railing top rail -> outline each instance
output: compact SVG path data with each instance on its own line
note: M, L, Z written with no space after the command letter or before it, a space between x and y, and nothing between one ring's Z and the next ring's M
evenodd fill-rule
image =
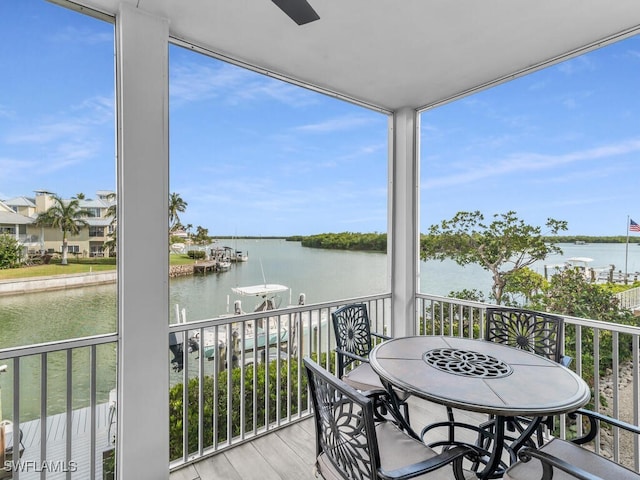
M554 312L550 312L563 318L566 323L615 332L640 336L640 327L612 322L590 319L588 319L560 314ZM482 309L482 310L495 305L486 303L459 299L451 297L446 297L437 295L425 294L417 294L418 298L466 306Z
M119 337L117 333L104 334L86 337L62 340L37 344L0 349L0 360L27 356L78 348L109 343L117 342Z
M453 297L449 297L438 295L421 293L417 293L416 296L423 299L438 301L446 303L454 303L460 305L484 309L492 305L487 303L469 300L465 300L459 299Z
M189 329L206 328L226 325L232 323L247 321L268 317L292 315L297 313L334 307L338 305L359 302L368 302L390 298L390 293L379 294L325 302L295 306L289 306L282 308L271 310L238 314L231 314L216 318L199 320L183 323L174 323L169 326L170 332L181 332Z
M612 322L589 319L584 319L584 318L561 315L558 315L564 318L565 322L569 324L573 324L591 328L595 328L603 330L608 330L613 332L629 334L637 336L640 336L640 327Z

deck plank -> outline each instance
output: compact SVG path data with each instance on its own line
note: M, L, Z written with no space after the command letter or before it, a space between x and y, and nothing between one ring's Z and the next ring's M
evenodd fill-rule
M314 473L315 455L315 421L311 417L244 444L243 444L172 473L169 480L266 480L270 479L287 480L317 480ZM446 408L414 397L409 399L411 422L419 432L424 425L446 419ZM486 415L478 414L462 411L455 411L456 419L470 423L478 424L486 419ZM191 477L192 470L183 474L182 471L192 468L198 473L198 477ZM437 438L444 438L446 431L434 432ZM474 441L473 433L468 432L469 440Z
M309 452L305 460L304 455L299 456L293 445L289 444L276 432L276 434L265 437L258 438L252 443L264 459L277 473L279 478L283 480L297 480L306 477L308 474L313 472L313 468L308 465L308 461L313 459L313 451Z
M256 448L252 442L243 444L229 450L225 451L225 455L233 466L241 479L246 480L281 480L278 474L268 462L264 458Z
M41 445L41 418L21 423L21 428L23 435L24 452L21 458L22 463L33 462L32 467L29 471L20 471L20 480L40 480L40 471L45 459L53 470L48 472L47 479L54 480L67 478L64 469L69 469L69 461L74 461L77 470L72 474L72 478L85 479L102 479L102 453L112 447L108 438L108 419L109 409L107 404L101 404L96 407L96 468L93 477L91 470L91 425L90 409L86 407L72 411L71 452L68 459L66 449L67 441L66 422L67 412L48 416L46 420L47 429L46 452L46 458L40 459Z

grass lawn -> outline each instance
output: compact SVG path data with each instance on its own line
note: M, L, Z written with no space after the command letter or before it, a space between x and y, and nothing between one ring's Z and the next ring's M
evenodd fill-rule
M90 263L87 259L77 260L71 257L68 260L68 265L63 266L58 263L53 263L46 265L37 265L11 269L0 269L0 280L5 280L25 278L40 276L46 276L97 272L113 270L116 268L115 259L92 259ZM170 265L181 265L194 263L194 260L185 255L170 254Z

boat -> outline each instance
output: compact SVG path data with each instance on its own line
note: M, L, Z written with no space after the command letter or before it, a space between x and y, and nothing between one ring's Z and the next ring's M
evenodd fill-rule
M243 350L253 357L253 350L262 352L266 349L272 350L274 347L286 345L289 339L289 331L285 325L279 325L277 316L263 318L253 321L245 322L244 331L244 338L240 333L241 323L233 324L232 329L232 335L236 337L237 342L244 342L242 346L238 344L234 349ZM263 284L232 288L233 293L242 296L254 297L259 299L259 304L255 307L254 312L266 312L279 308L282 302L280 294L290 291L288 286L276 284ZM208 361L215 359L218 351L224 351L228 345L226 331L218 331L217 342L212 331L207 330L202 345L202 353ZM232 315L244 314L241 301L237 300L234 304L234 311Z
M595 259L588 257L572 257L566 259L563 263L557 264L544 265L545 278L547 279L554 274L569 269L575 269L582 273L585 279L590 282L601 283L611 282L614 276L615 265L612 264L605 267L591 267L590 265Z
M244 252L240 250L235 250L232 255L231 260L234 262L247 262L249 258L248 256L248 252Z
M226 271L230 269L232 265L231 257L232 259L231 250L228 246L220 248L211 249L211 259L215 262L217 271Z

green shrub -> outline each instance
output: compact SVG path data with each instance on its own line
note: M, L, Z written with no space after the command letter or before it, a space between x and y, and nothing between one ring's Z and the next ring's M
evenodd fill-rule
M195 250L191 250L187 252L189 257L190 258L198 260L203 259L207 256L205 251Z
M2 234L0 237L0 269L16 268L20 266L22 257L21 248L17 240L13 236L6 234Z
M277 420L278 413L281 419L287 416L289 411L293 414L299 413L298 406L304 411L309 409L306 372L301 361L298 371L298 359L292 357L292 361L280 360L280 385L277 384L277 362L262 363L255 365L256 381L255 393L256 405L253 404L254 392L254 371L253 364L244 368L244 432L253 431ZM214 380L212 376L204 376L203 393L203 448L212 447L215 433L217 443L228 441L227 409L229 396L228 385L229 370L223 370L217 376L217 392L214 392ZM169 392L170 426L170 459L174 460L183 457L183 384L176 384ZM193 378L188 381L188 453L197 452L198 448L199 404L199 378ZM231 370L231 407L232 407L230 432L232 439L241 433L241 390L242 368L238 367ZM321 360L323 366L327 365L327 356L323 353ZM329 358L330 366L335 365L333 352ZM301 395L298 399L298 376L301 381L300 389ZM266 371L268 365L268 389L265 385ZM276 401L278 394L281 401L279 409ZM287 383L289 368L291 383ZM268 390L268 401L264 401ZM214 404L214 393L218 395ZM313 353L312 358L317 358Z

